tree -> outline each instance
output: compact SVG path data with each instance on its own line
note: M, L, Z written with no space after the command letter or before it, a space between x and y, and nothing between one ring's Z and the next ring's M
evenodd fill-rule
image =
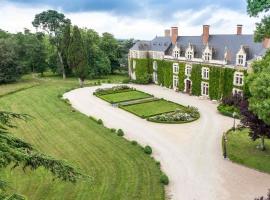
M269 0L247 0L248 4L247 10L250 16L255 16L257 17L260 13L269 11L270 7L270 3ZM260 23L256 23L255 40L255 41L259 42L263 41L266 38L270 38L270 16L268 15L263 18Z
M249 109L249 101L246 99L244 99L240 104L240 111L242 116L241 121L242 124L247 127L250 128L250 132L249 134L252 140L254 140L254 141L260 138L261 140L261 150L266 150L264 141L265 137L270 137L270 126L267 124L262 120L255 114Z
M134 44L134 39L130 39L128 40L120 40L118 41L119 45L120 56L119 61L120 67L122 67L126 69L127 71L128 69L128 56L129 50Z
M0 39L0 84L2 83L6 83L13 82L20 78L21 74L21 69L19 65L18 66L16 51L15 52L16 46L16 45L14 41L10 38L6 39Z
M29 115L0 111L0 152L1 156L0 163L0 168L5 168L13 164L12 170L13 169L21 165L23 166L23 169L30 168L32 171L40 167L43 167L48 170L56 177L64 181L69 181L75 183L78 179L82 178L86 178L86 176L81 174L74 168L63 161L55 159L36 150L32 145L13 136L8 132L8 128L16 128L12 122L14 119L23 120L25 121L31 119ZM21 196L16 194L11 195L6 193L7 182L0 180L0 199L25 199Z
M117 40L116 40L112 34L108 33L103 33L101 40L100 45L101 50L105 52L105 53L108 57L110 61L111 69L111 73L112 73L117 69L118 69L120 64L119 63L120 54Z
M63 51L64 51L61 47L61 40L63 33L64 30L66 26L71 24L70 20L65 17L65 15L54 10L46 10L48 11L44 11L41 13L36 15L34 20L32 23L34 27L39 28L40 28L48 33L50 37L50 42L54 45L55 45L62 70L63 78L64 80L66 77L66 72L63 57Z
M76 26L74 26L73 32L68 50L68 62L71 67L73 70L76 76L78 76L80 85L82 88L83 86L84 81L88 74L88 64L87 59L86 50L83 43L79 28Z

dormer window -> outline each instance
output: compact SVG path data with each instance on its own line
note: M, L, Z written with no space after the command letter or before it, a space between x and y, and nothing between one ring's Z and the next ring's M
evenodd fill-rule
M212 60L212 48L210 48L208 44L207 44L205 49L203 53L202 59L206 62L210 62L208 61Z
M173 57L175 58L179 58L180 56L180 48L178 48L177 43L176 44L173 50Z
M246 62L246 54L245 50L243 46L242 45L236 56L236 65L245 66Z
M191 60L194 58L194 50L191 44L189 42L189 45L187 49L186 48L186 52L185 55L186 59Z

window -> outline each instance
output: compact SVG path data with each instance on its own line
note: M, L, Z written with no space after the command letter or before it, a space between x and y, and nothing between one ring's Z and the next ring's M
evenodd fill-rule
M208 81L209 77L209 68L205 67L203 67L202 70L202 79L207 79Z
M205 55L203 57L204 61L206 61L207 62L211 60L211 53L207 52L203 54Z
M158 66L157 65L157 61L154 61L153 64L153 70L156 71L157 71Z
M235 72L234 77L234 85L239 86L243 86L244 82L243 78L244 80L244 76L242 72Z
M137 68L136 67L136 62L137 61L133 60L133 69Z
M243 96L243 90L241 90L237 88L233 88L233 95L238 95Z
M244 56L242 55L238 55L237 62L238 65L244 65Z
M179 50L174 50L174 58L179 58L180 56Z
M192 60L193 58L193 52L189 51L187 53L187 58L188 60Z
M155 72L157 71L153 72L153 82L157 84L158 82L157 72Z
M176 76L175 74L173 77L173 88L178 88L178 82L179 84L178 78L177 74Z
M192 66L190 65L186 65L185 70L185 75L187 76L191 76Z
M201 92L202 96L209 96L209 83L205 82L202 82L201 85Z
M178 74L179 72L179 67L178 63L174 63L173 66L173 73Z

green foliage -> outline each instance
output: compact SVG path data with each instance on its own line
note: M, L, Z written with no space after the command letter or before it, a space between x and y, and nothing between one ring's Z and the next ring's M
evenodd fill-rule
M122 137L123 135L124 137L124 133L122 129L118 129L117 131L117 135Z
M223 91L223 97L230 96L232 92L233 86L233 78L235 70L234 69L226 68L224 70L224 76L223 80L224 80L223 88L224 86Z
M201 94L201 80L202 82L201 72L202 66L198 64L193 64L192 67L191 77L190 78L192 82L192 94L198 96L202 95Z
M172 88L173 84L173 68L172 66L173 62L169 62L170 61L166 62L163 62L163 67L162 65L163 70L163 74L164 86L168 88Z
M144 151L145 153L150 155L151 153L152 155L152 148L151 147L147 145L147 146L144 147Z
M149 59L134 59L136 62L135 75L136 73L136 81L134 82L141 84L147 84L151 82L152 78L151 68Z
M185 87L185 82L184 84L185 76L185 63L179 63L179 73L178 75L179 79L179 83L178 87L179 91L184 91Z
M81 87L83 83L88 74L88 64L87 57L84 46L81 36L80 32L77 26L75 26L73 32L71 39L71 40L68 51L68 61L69 65L73 70L75 74L81 81Z
M169 183L169 179L167 175L163 173L162 173L160 178L160 182L165 185L168 185Z
M132 141L131 142L132 145L137 145L138 143L138 142L134 140Z
M98 124L103 125L103 121L100 119L98 119L97 122Z
M236 108L236 107L232 105L232 106L221 104L217 107L217 108L220 113L224 115L229 117L233 117L233 113L236 113L235 118L239 119L240 117L240 112L239 108Z
M209 80L209 95L210 99L213 99L218 100L222 97L223 89L223 83L224 79L223 78L224 74L224 69L219 67L210 67Z

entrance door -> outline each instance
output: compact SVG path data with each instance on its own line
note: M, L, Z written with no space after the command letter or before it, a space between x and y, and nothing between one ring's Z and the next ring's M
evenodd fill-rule
M191 91L191 81L190 80L186 80L186 93L189 93L190 95Z

